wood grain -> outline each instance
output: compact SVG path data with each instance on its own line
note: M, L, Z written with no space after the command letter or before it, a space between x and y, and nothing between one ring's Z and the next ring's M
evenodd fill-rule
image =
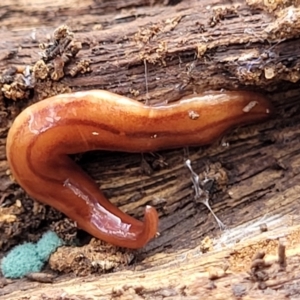
M50 288L40 283L28 283L25 279L6 286L1 290L1 299L23 299L25 289L29 299L37 299L43 295L47 299L59 299L64 292L70 298L93 299L97 298L109 299L148 298L153 297L171 299L199 299L199 295L212 300L221 295L230 299L242 297L265 299L283 299L299 292L298 264L299 248L299 152L300 117L299 96L299 9L280 2L275 9L263 6L260 1L251 1L251 7L244 1L205 0L201 1L185 1L175 5L165 5L158 3L135 2L137 6L114 7L120 1L103 2L76 2L54 3L36 2L34 6L19 2L17 11L9 0L0 5L1 20L0 65L1 72L13 65L32 65L40 58L38 44L46 41L54 29L64 23L70 26L83 48L66 67L66 74L79 60L90 60L91 73L79 74L73 78L67 74L60 82L42 81L35 86L29 100L14 102L5 98L0 107L0 189L6 203L14 203L18 199L22 200L22 207L14 210L17 221L13 225L0 221L0 239L8 246L24 240L34 240L58 216L49 209L35 204L10 180L4 150L7 131L16 114L33 101L70 89L74 91L82 89L101 88L152 104L178 99L188 93L210 89L234 89L239 88L262 91L269 96L276 109L275 117L264 124L242 127L226 135L223 139L208 147L174 150L140 155L136 154L102 152L86 153L79 160L79 164L97 181L107 197L117 206L136 217L142 217L144 204L152 204L158 209L160 216L160 236L135 256L134 265L125 270L106 275L75 279L60 277ZM220 231L216 222L205 206L195 200L190 174L184 163L187 156L191 159L193 168L203 179L206 174L216 181L209 200L214 211L231 232L229 236ZM264 284L251 280L246 272L250 270L252 256L258 250L264 250L272 264L267 270L269 277ZM279 237L286 241L288 267L282 271L275 262ZM228 263L227 275L214 281L209 280L208 267L222 267ZM212 247L217 252L200 253L206 249L206 237L215 238ZM266 224L268 232L260 233L260 224ZM1 207L0 216L6 215Z

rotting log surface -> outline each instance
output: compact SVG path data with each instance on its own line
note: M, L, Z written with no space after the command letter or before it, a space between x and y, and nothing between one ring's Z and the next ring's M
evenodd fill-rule
M72 279L63 277L50 287L39 283L29 283L24 280L5 286L0 293L3 299L22 299L26 288L28 299L39 299L43 294L48 299L57 299L65 292L71 299L77 295L82 299L136 298L165 297L196 299L202 298L215 299L219 296L234 298L246 296L250 299L279 299L299 293L299 277L297 270L299 263L299 236L298 232L300 159L299 132L300 126L298 81L299 77L299 44L300 10L292 6L266 7L251 0L252 7L243 1L205 1L184 1L176 5L166 5L144 1L129 1L125 4L119 1L88 2L74 1L51 3L37 2L33 5L18 4L18 9L8 1L0 5L1 21L0 64L1 73L12 65L32 65L40 58L38 44L46 41L56 27L66 23L75 33L76 38L84 47L65 69L70 69L80 60L89 60L92 72L74 77L66 76L58 83L46 81L39 84L32 94L35 101L61 91L99 88L125 95L152 104L175 100L189 93L221 88L259 90L269 95L276 109L276 114L268 122L236 129L212 146L189 149L188 153L182 149L144 155L147 167L142 167L142 155L135 154L98 152L84 155L79 163L99 184L109 199L128 213L141 218L145 204L155 205L160 215L160 236L137 254L135 263L129 270L87 279ZM1 194L12 201L20 198L25 204L25 194L11 182L7 173L8 166L5 157L5 137L15 114L33 100L14 102L4 98L1 108L0 155ZM205 172L216 181L210 201L214 211L228 228L237 228L231 234L221 233L213 217L203 205L195 202L190 174L183 162L187 157L191 160L194 170L203 177ZM251 258L258 249L276 255L277 237L285 237L288 257L286 270L277 269L274 263L268 269L269 277L262 280L250 278L245 272L250 270ZM15 243L31 237L41 221L26 216L19 217L27 231L13 237ZM224 264L229 266L227 275L212 282L206 272L208 267L223 268ZM203 237L222 236L213 243L218 252L201 253ZM1 241L7 239L9 225L0 222ZM259 233L259 223L265 223L269 232ZM49 212L35 204L34 209L45 216ZM32 211L32 200L27 208ZM230 250L220 247L230 245Z

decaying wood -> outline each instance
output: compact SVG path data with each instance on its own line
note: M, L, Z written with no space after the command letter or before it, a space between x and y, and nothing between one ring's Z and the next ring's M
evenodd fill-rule
M222 250L202 254L199 247L165 255L158 254L146 259L147 267L141 270L137 266L131 270L121 271L115 274L104 275L100 277L92 276L85 278L68 279L60 278L53 284L30 283L22 281L7 289L9 294L0 298L4 300L15 299L24 299L24 291L18 291L22 288L26 290L26 299L59 299L63 297L69 299L152 299L192 299L233 299L291 299L298 294L299 277L297 273L299 262L299 250L294 246L295 241L299 241L300 226L289 226L289 228L274 229L271 234L266 232L246 241L236 244L234 248L226 247ZM278 263L280 259L278 241L284 235L284 246L290 249L285 253L287 257L287 267ZM262 269L256 269L258 257L263 257L260 262ZM231 235L240 235L241 227L236 231L232 231ZM287 218L283 217L280 221L287 222ZM267 280L258 280L263 277ZM264 250L267 254L263 255Z
M296 7L297 1L274 1L268 6L267 1L224 1L220 0L186 1L177 4L173 1L109 1L95 2L69 0L63 4L41 1L32 6L19 3L19 9L15 10L9 0L0 6L1 21L0 68L2 75L13 66L33 66L40 58L39 43L49 43L48 39L59 25L67 24L74 33L74 38L82 44L82 50L64 66L64 76L58 82L48 78L37 81L29 88L28 99L14 100L3 98L0 113L1 122L0 139L0 188L2 196L0 202L20 199L25 203L26 195L10 180L5 155L5 138L9 127L18 111L30 103L56 93L96 88L109 90L151 104L163 103L176 100L187 94L213 89L241 89L259 90L269 95L275 107L275 114L268 122L235 129L212 146L189 149L180 149L149 154L103 153L84 154L78 163L94 178L110 200L127 212L141 219L146 203L155 206L160 214L160 236L135 255L134 265L115 273L74 279L62 277L50 285L23 280L5 286L0 293L3 299L23 299L25 288L28 299L58 299L64 295L71 299L151 299L200 299L240 298L281 299L299 294L299 278L297 270L299 263L299 216L300 143L300 107L298 86L300 61L299 50L300 9ZM196 201L189 171L185 164L187 157L191 160L194 171L215 181L211 194L210 202L214 211L229 230L220 231L217 223L204 205ZM32 238L34 230L40 231L41 218L36 221L32 206L23 204L23 212L16 213L17 219L24 222L23 230L11 238L15 242ZM72 77L69 72L81 61L88 61L90 70ZM0 220L1 243L8 237L12 222ZM278 259L278 244L284 244L286 251L286 267L283 262L282 245ZM266 257L253 259L254 254L264 250ZM47 215L45 208L34 206L35 210Z

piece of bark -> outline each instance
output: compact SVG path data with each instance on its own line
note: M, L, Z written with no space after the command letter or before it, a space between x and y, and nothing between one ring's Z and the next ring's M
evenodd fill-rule
M59 83L48 80L39 82L29 95L36 100L61 91L97 88L105 89L153 104L173 101L189 93L200 92L209 89L244 89L268 91L276 110L276 115L268 122L236 129L220 141L211 146L190 149L188 155L181 149L144 155L151 172L147 175L141 166L143 156L135 154L97 152L93 154L85 154L79 163L94 178L110 200L127 212L141 218L146 204L154 205L159 210L161 235L138 254L134 273L126 271L95 278L76 290L72 287L77 281L63 281L51 286L52 295L44 285L26 285L7 286L2 293L8 293L8 299L20 299L23 295L19 293L9 294L19 288L37 288L30 293L32 299L45 293L49 299L58 299L64 291L70 298L77 296L83 299L93 299L95 287L101 286L101 291L97 291L102 298L134 296L155 297L210 297L214 299L221 293L230 298L240 297L246 293L250 297L269 298L243 273L251 268L242 261L251 259L249 252L242 252L239 270L229 258L231 276L223 276L215 289L205 271L208 266L216 266L227 261L228 250L200 255L207 246L199 247L200 241L208 235L212 237L221 233L216 222L203 205L195 202L190 173L184 164L184 159L190 157L195 172L214 178L216 183L211 199L213 210L229 229L245 224L236 230L236 234L219 240L224 246L241 240L241 247L262 248L271 253L277 246L276 242L269 246L269 236L288 235L281 227L287 226L294 239L299 229L291 227L299 213L298 197L299 165L299 88L291 83L299 81L299 9L292 6L275 11L255 9L255 3L250 7L242 1L186 1L174 6L144 6L103 14L106 2L80 4L70 1L63 9L54 4L45 11L43 1L34 5L21 7L22 17L9 5L1 7L3 23L10 30L2 30L2 41L0 45L0 72L14 65L33 65L40 58L38 44L46 41L55 28L63 23L68 24L75 33L75 38L84 46L75 59L71 60L64 70L66 75ZM1 109L0 169L1 189L4 195L16 194L12 199L24 197L17 186L12 184L7 174L8 167L5 158L5 136L15 113L12 101L6 99ZM67 74L81 60L90 60L91 73L79 74L73 78ZM290 254L291 273L284 273L291 286L298 279L291 280L297 262L292 261L297 249L291 241L287 248L292 247ZM28 221L27 235L20 233L26 240L36 227ZM269 287L287 293L289 288L279 283ZM258 233L259 224L266 224L269 232L265 234ZM247 240L249 233L258 235L254 242ZM18 101L16 107L26 107L27 101ZM35 208L46 216L45 209ZM245 225L250 221L256 221L253 226ZM234 250L239 254L240 248L235 245ZM6 223L5 229L1 234L6 233L9 227Z

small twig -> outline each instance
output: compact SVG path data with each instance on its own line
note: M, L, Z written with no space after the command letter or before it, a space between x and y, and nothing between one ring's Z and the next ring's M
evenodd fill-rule
M190 171L192 176L191 179L193 183L195 191L195 199L200 200L200 202L204 204L210 211L212 215L213 215L219 226L221 230L224 230L226 227L220 219L216 216L211 207L209 203L209 191L208 191L203 188L207 182L208 181L210 181L210 179L206 178L201 182L199 182L199 176L194 172L192 168L190 159L185 160L185 164L188 168Z

